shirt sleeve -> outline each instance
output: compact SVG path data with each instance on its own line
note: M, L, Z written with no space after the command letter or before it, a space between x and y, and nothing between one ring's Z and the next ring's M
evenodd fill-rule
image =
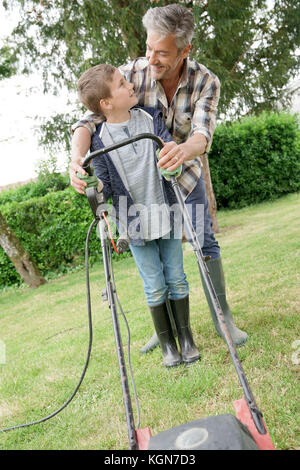
M206 152L208 152L211 146L213 134L216 126L217 108L220 95L220 81L215 75L208 77L205 84L195 105L194 113L192 117L190 137L198 133L203 134L207 140Z
M96 127L99 123L103 121L102 117L96 114L88 114L83 118L73 124L71 128L72 133L79 127L86 127L89 131L91 135L92 136L96 131Z

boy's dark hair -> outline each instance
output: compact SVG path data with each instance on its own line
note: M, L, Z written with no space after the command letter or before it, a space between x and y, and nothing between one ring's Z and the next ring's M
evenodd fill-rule
M116 68L108 64L100 64L90 68L84 72L78 81L77 86L79 99L87 109L97 114L103 114L100 105L100 100L111 96L110 84L112 81Z

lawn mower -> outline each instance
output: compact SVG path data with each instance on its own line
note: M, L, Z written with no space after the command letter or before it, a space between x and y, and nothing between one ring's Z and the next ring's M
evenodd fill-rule
M95 187L88 187L85 192L94 216L93 225L98 224L98 232L101 243L106 286L104 292L111 312L121 383L128 433L129 449L134 450L233 450L270 450L274 448L271 438L266 428L262 414L256 403L235 347L225 322L223 312L214 289L206 263L207 259L204 257L176 178L171 176L171 183L183 216L197 261L198 267L210 296L222 333L226 343L244 394L243 398L234 402L237 417L230 414L209 417L180 425L153 436L149 428L140 428L135 424L124 353L118 317L118 308L124 316L117 294L113 273L111 243L117 252L122 252L128 249L128 241L120 236L115 247L107 215L107 206L103 193ZM155 142L160 150L163 146L161 141L156 135L145 133L124 140L118 143L90 153L83 162L83 167L88 174L92 176L91 161L96 157L143 139L150 139ZM90 310L89 284L87 281L88 309ZM132 379L131 365L129 359L129 368ZM136 391L134 386L134 392L137 403ZM139 410L137 402L138 419L139 421Z

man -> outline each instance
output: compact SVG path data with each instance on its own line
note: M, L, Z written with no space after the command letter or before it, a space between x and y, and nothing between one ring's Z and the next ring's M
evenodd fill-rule
M226 297L224 276L220 254L220 248L214 236L204 181L201 171L200 155L207 153L210 148L216 123L217 104L219 100L220 84L218 78L204 66L188 59L194 28L193 13L181 5L174 4L163 7L150 8L143 17L143 24L147 32L146 57L137 59L127 65L119 68L127 80L133 83L140 105L159 108L162 112L166 124L177 146L167 143L160 152L158 166L171 171L182 165L182 171L178 182L187 206L193 208L191 216L204 256L210 256L207 264L214 287L223 311L226 323L234 343L241 346L247 339L247 334L236 327ZM76 172L85 173L81 167L82 159L90 147L91 137L100 119L95 114L75 124L72 145L72 162L70 166L71 185L80 193L84 193L84 183L76 176ZM221 335L216 315L209 296L204 286L205 293L217 333ZM155 334L141 351L146 353L158 344ZM204 208L202 212L195 210L200 207ZM199 220L199 212L203 217L203 221ZM184 309L187 305L177 306Z

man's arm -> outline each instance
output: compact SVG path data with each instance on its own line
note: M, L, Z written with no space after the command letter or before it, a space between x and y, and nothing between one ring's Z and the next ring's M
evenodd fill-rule
M185 142L174 146L174 142L170 142L165 145L159 154L158 158L159 158L158 166L167 169L171 171L175 170L178 166L182 165L185 161L191 160L196 157L206 152L207 140L205 136L201 133L197 133L192 136Z
M83 160L90 147L91 143L91 135L89 130L85 127L79 127L75 129L72 138L72 143L71 156L72 160L69 166L69 170L70 180L71 184L77 192L81 194L85 194L86 182L79 179L76 175L77 171L83 175L86 174L82 167Z
M209 72L204 88L200 90L203 81L199 79L195 86L199 88L200 95L196 102L191 123L191 131L190 135L184 143L178 145L178 148L169 149L166 145L159 155L160 160L159 165L172 171L181 164L198 156L208 152L211 146L213 134L216 124L216 116L220 93L220 80L214 75Z

